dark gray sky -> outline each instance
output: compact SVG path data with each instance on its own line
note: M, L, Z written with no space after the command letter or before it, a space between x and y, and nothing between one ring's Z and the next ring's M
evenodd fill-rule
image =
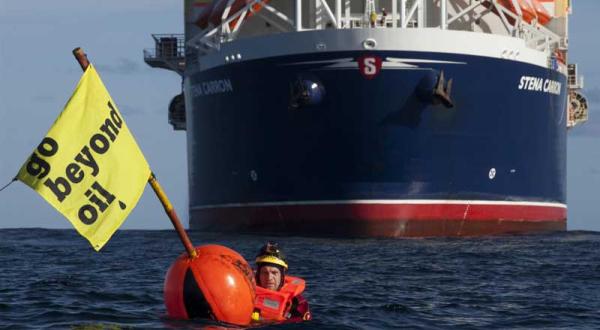
M125 118L152 168L183 221L187 224L187 176L185 136L183 132L173 132L167 121L167 108L171 98L180 91L180 77L169 71L149 68L143 61L142 50L154 46L150 33L183 33L183 1L147 0L124 1L114 0L77 1L73 0L32 1L0 0L0 185L9 182L45 134L66 103L81 75L81 70L71 54L73 48L82 47L96 66L104 82ZM599 214L600 200L600 79L600 66L597 62L600 54L600 21L597 16L600 11L600 0L574 0L574 13L571 17L570 62L580 63L579 71L585 75L586 93L592 105L590 122L569 132L568 149L568 181L569 229L600 230ZM70 223L33 191L17 181L0 194L0 227L25 227L70 228ZM146 188L146 192L122 228L159 229L171 228L171 224L150 188Z

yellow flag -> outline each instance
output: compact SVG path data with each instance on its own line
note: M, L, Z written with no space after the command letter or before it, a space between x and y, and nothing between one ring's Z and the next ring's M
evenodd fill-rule
M93 66L89 65L82 77L69 101L45 137L19 171L17 178L36 191L71 222L79 233L89 240L96 251L100 250L124 221L137 203L143 192L150 175L150 168L127 126Z

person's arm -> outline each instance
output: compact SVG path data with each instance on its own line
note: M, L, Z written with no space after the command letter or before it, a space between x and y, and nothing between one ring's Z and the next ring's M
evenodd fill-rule
M291 321L298 321L296 322L311 320L312 318L309 308L308 301L300 295L292 298L292 305L290 311L291 315L289 319Z

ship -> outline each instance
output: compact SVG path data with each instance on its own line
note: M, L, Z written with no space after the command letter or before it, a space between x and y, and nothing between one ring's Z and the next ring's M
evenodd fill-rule
M568 0L184 0L185 34L154 34L155 47L143 51L148 65L177 72L182 76L182 92L170 101L168 121L187 135L189 226L192 230L310 236L359 237L391 237L472 236L566 230L567 220L566 181L566 139L568 130L588 119L587 102L581 92L583 77L578 74L577 65L568 62L568 23L572 8Z

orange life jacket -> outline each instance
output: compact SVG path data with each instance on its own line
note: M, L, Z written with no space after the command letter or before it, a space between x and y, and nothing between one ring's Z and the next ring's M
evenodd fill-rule
M305 281L300 278L286 275L285 278L284 284L279 291L275 291L256 286L255 312L252 318L256 321L282 321L289 318L293 298L301 294L305 288Z

